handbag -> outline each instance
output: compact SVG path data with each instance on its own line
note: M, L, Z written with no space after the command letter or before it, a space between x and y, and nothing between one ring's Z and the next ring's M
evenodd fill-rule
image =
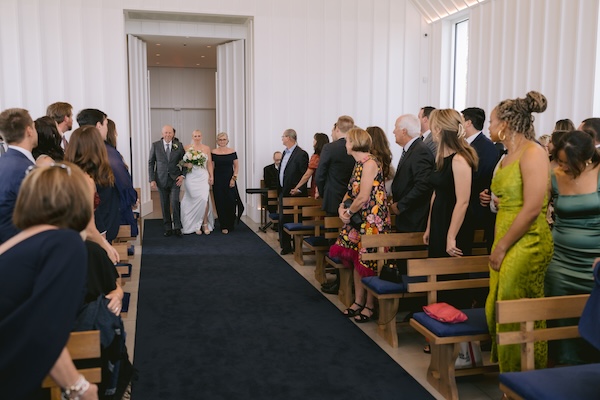
M355 212L350 218L350 226L355 229L360 231L363 222L361 214L359 212ZM348 209L351 205L353 201L353 199L349 198L343 202L344 208Z
M402 283L402 275L396 265L391 264L387 264L382 267L379 277L382 281L383 280L399 284Z

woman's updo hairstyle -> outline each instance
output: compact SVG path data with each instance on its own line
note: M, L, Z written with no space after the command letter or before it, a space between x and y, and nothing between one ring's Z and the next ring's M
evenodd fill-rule
M535 91L529 91L525 98L508 99L499 103L496 109L498 118L502 121L507 122L509 128L514 132L522 133L528 139L535 139L535 133L533 123L535 119L532 112L540 113L546 110L547 106L547 98L542 94Z

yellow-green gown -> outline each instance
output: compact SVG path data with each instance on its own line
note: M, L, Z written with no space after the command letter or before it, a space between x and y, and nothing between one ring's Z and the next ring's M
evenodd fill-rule
M491 360L499 362L500 372L521 371L520 345L506 345L498 346L495 341L496 331L519 331L519 324L496 324L495 301L528 298L544 298L544 282L545 274L553 252L553 241L549 226L546 221L547 199L546 194L541 212L525 234L507 251L499 272L490 269L490 290L486 304L486 317L492 340L492 349ZM509 229L523 206L523 183L519 159L504 167L500 166L491 184L492 191L499 199L499 208L496 220L495 239L492 250ZM547 367L547 342L537 342L534 347L536 369ZM535 323L536 328L545 327L545 321L539 321Z

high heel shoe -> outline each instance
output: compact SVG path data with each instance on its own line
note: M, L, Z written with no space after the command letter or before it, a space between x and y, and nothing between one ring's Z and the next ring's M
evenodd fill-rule
M369 321L375 318L375 314L374 309L367 306L365 306L363 310L366 309L370 311L372 315L366 315L361 312L357 313L355 317L354 316L354 321L357 323L364 323Z
M353 304L358 306L360 308L356 309L348 308L342 312L344 316L350 318L360 314L360 312L364 309L364 305L354 302Z
M205 235L209 235L211 232L208 227L208 224L203 224L202 227L203 225L203 230Z

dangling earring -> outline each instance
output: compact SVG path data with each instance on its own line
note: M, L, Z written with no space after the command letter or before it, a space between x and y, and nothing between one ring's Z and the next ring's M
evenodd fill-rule
M505 134L503 135L502 136L503 130L501 129L498 133L498 138L502 141L504 141L506 138Z

